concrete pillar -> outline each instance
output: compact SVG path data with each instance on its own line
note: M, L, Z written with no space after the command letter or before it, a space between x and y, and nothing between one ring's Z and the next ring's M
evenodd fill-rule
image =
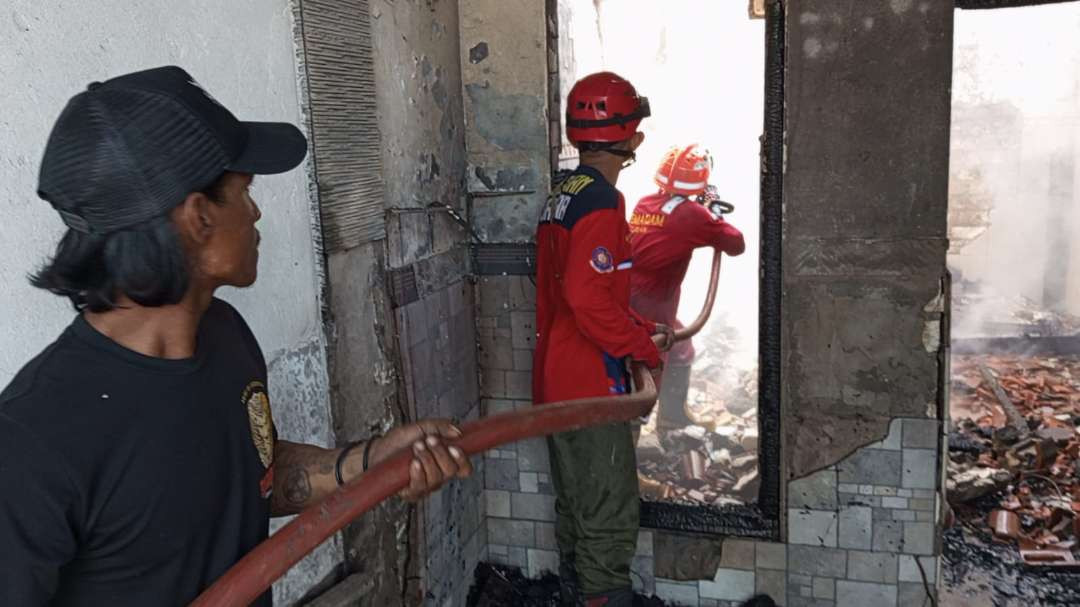
M790 0L787 4L786 101L786 164L784 174L782 392L787 488L788 604L809 595L840 605L905 605L925 594L917 568L924 567L932 585L936 578L939 530L942 393L941 364L942 279L945 269L953 7L948 3L914 0L855 2L837 0Z

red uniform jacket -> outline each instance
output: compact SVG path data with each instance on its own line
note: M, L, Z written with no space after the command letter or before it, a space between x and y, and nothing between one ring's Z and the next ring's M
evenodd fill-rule
M717 248L729 255L739 255L746 249L742 233L698 203L680 196L659 193L642 198L636 206L630 222L633 258L631 305L637 313L656 322L675 327L683 326L676 319L682 283L695 248L707 246ZM671 363L687 365L694 359L693 342L687 340L678 344L665 356Z
M629 389L625 358L643 361L652 368L660 363L659 353L651 338L655 325L636 316L630 309L630 243L623 196L598 172L588 167L580 167L554 190L541 217L536 237L537 255L537 340L533 372L533 400L537 404L567 399L626 393Z

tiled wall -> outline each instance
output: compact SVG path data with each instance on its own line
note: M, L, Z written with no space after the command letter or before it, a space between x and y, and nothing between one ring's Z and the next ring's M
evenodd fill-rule
M400 332L407 398L411 410L417 419L439 417L465 421L477 418L480 412L475 351L474 299L472 285L463 280L459 281L396 310L396 318ZM425 605L464 605L470 581L478 563L484 560L487 541L483 511L484 462L476 460L476 474L467 481L451 483L419 506L421 526L416 535L421 543L421 576Z
M892 420L886 440L863 447L837 464L788 484L788 606L832 606L872 605L876 607L922 605L928 591L922 579L933 590L939 578L941 502L938 448L942 436L937 420L905 418Z
M532 576L538 576L545 570L556 570L558 564L554 532L554 500L546 442L542 439L530 439L488 452L484 458L485 478L484 488L489 561L519 567ZM527 276L480 277L477 287L478 299L477 334L481 382L481 405L485 416L531 405L531 379L532 353L535 337L535 288Z
M668 532L642 530L633 575L636 589L676 604L710 607L732 605L762 591L788 607L889 607L922 605L927 593L915 558L919 559L932 593L939 575L940 498L938 492L940 427L935 419L893 419L887 439L864 447L834 465L787 484L787 544L733 539L713 540L719 556L713 578L684 581L656 577L656 560L681 558L676 550L660 554L654 544ZM532 578L558 567L554 530L554 499L550 482L546 443L536 438L489 452L484 460L484 495L488 561L520 567ZM481 381L481 408L485 415L529 406L531 349L534 332L534 288L527 277L482 277L477 286L477 334Z

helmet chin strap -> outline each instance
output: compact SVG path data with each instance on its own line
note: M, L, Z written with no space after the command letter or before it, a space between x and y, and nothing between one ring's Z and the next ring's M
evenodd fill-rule
M606 148L604 151L623 158L622 168L626 168L632 165L636 162L636 153L633 151L617 149L618 148Z

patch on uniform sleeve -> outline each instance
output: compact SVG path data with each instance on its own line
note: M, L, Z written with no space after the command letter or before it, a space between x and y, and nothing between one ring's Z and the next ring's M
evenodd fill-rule
M604 247L600 246L595 248L592 252L590 262L592 268L599 273L603 274L612 272L614 269L613 255Z

